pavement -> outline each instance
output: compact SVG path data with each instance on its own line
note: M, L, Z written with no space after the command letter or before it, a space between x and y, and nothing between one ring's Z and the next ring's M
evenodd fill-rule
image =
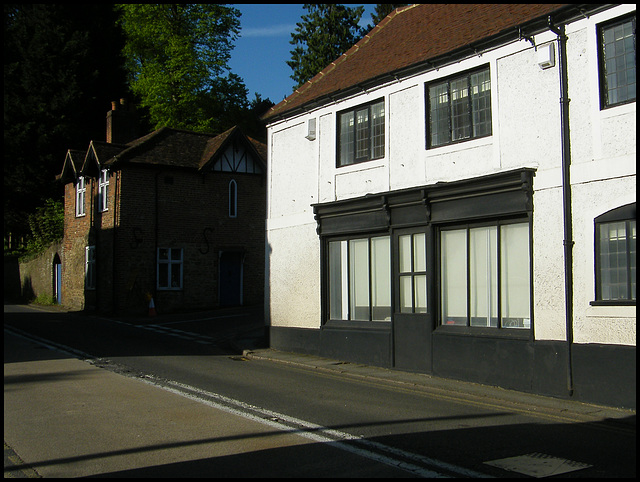
M84 360L51 350L44 350L41 345L5 331L4 398L4 457L5 478L116 476L150 477L155 476L183 476L186 462L192 476L211 476L212 453L216 454L215 477L253 477L258 469L264 478L270 476L263 467L256 469L261 453L267 458L272 442L296 453L311 442L291 433L274 431L272 427L221 412L197 400L186 398L139 379L124 376ZM635 410L626 410L540 396L425 375L264 348L261 342L262 328L255 326L242 332L235 340L241 340L243 357L334 373L344 377L363 378L478 404L506 409L566 422L608 422L635 431ZM277 476L300 476L295 467L286 475L279 466ZM353 477L368 476L355 467ZM251 444L247 443L246 433L251 433ZM128 430L113 430L124 426Z

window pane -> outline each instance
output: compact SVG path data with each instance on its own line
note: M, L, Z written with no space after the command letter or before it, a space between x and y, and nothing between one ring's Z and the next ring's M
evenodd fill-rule
M425 245L426 235L423 233L413 234L413 261L413 272L419 272L426 271L426 243Z
M467 271L466 267L467 251L467 243L466 230L441 231L441 295L442 323L449 325L466 325L467 315Z
M497 326L497 227L484 227L470 230L469 246L470 266L470 308L470 325L475 326Z
M354 160L354 116L353 112L349 112L340 115L340 165L346 165L353 164Z
M492 131L491 126L491 92L490 73L488 69L487 70L471 75L472 106L473 118L473 136L476 137L490 135Z
M636 233L636 219L629 222L630 239L629 237L629 264L630 268L631 290L631 299L636 300Z
M160 263L158 266L158 287L163 288L169 288L169 265L165 263Z
M635 99L636 95L636 75L634 18L623 23L603 28L602 35L603 69L605 105L610 105Z
M400 312L405 313L411 313L413 308L412 291L412 278L410 275L400 276Z
M530 328L530 283L529 228L527 223L502 226L500 247L501 251L501 271L501 327L524 328Z
M416 275L414 278L414 289L415 311L417 313L426 313L427 309L427 288L426 275Z
M387 321L391 319L391 279L390 256L390 237L378 237L371 239L371 265L372 273L371 278L372 308L372 320L381 321Z
M628 263L626 249L626 222L614 222L600 225L600 267L601 295L603 300L615 300L628 299L627 282L627 267Z
M369 112L368 108L356 111L356 159L370 158L370 139L369 116Z
M348 316L347 263L347 241L329 242L329 293L330 319L339 320L346 320Z
M384 157L385 143L385 120L384 101L371 106L372 126L372 157L377 158Z
M349 267L350 297L350 319L359 320L369 320L369 266L368 243L367 239L349 240Z
M411 235L403 235L399 237L399 248L399 269L401 273L407 273L412 271L411 260Z
M450 142L449 125L449 107L448 84L444 83L429 87L429 100L430 110L429 115L430 137L430 146L436 146Z
M451 82L451 140L453 141L470 137L471 134L469 110L469 104L468 81L466 77Z

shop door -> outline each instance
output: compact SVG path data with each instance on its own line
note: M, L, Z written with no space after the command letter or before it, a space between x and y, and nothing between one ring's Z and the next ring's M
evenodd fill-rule
M432 270L431 263L428 257L430 240L425 228L410 230L399 230L394 233L394 262L395 306L393 318L394 362L395 367L411 371L430 372L432 356L431 349L431 335L433 328L433 319L428 270Z
M238 306L242 304L242 287L243 261L244 253L235 251L225 251L220 253L219 268L219 300L221 306Z

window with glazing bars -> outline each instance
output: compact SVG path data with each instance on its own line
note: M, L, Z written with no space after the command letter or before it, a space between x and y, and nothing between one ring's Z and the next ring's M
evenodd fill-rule
M441 81L434 82L427 85L427 101L428 125L427 148L435 147L459 141L491 135L492 131L491 114L491 88L490 71L487 67L479 71L475 71Z
M371 104L359 106L354 109L338 113L338 167L356 163L384 157L385 145L385 114L384 99Z
M636 21L635 16L600 26L599 31L601 94L603 108L636 100Z

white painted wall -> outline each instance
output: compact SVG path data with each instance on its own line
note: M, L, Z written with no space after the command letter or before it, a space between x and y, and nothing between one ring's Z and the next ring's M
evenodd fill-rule
M565 340L565 331L560 109L559 77L556 46L556 66L545 70L538 67L536 51L530 43L523 40L459 63L393 83L268 126L269 157L267 238L269 259L270 318L273 326L318 328L320 324L320 275L319 242L311 205L433 183L462 179L522 167L537 168L534 180L533 250L535 339L542 340ZM635 5L623 5L567 26L572 164L571 168L574 226L574 340L579 343L605 343L635 345L636 307L593 307L588 303L594 299L593 218L609 210L636 200L636 103L600 111L595 25L635 9ZM425 83L489 63L491 69L493 136L429 150L425 149ZM382 159L336 169L336 112L384 97L386 117L386 156ZM316 118L317 139L307 141L307 121ZM536 46L555 41L555 35L549 32L535 37Z

